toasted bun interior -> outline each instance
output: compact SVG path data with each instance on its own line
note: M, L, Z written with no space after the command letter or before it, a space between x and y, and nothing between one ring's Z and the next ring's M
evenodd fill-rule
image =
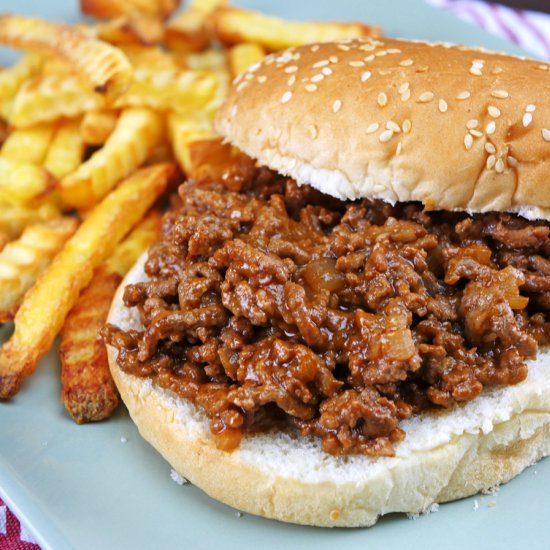
M550 219L550 70L547 64L469 48L385 39L366 39L304 46L271 55L236 78L228 97L217 116L217 129L227 140L264 165L293 178L300 184L310 184L323 192L342 199L377 198L389 201L420 201L430 209L463 210L470 212L509 211L530 218Z
M507 481L550 452L550 350L540 351L535 361L529 361L529 376L522 384L486 391L481 397L442 414L423 414L401 423L408 436L396 446L396 456L392 458L372 458L365 456L336 457L322 452L318 440L279 432L245 437L237 450L229 453L216 448L206 418L196 406L157 386L148 379L141 379L126 374L116 365L116 350L109 348L109 360L112 373L124 401L142 436L152 444L178 472L214 498L246 512L289 522L322 526L371 526L381 514L393 512L422 512L435 502L443 502L471 495ZM145 254L122 283L113 302L108 321L124 330L141 328L137 312L124 306L122 296L125 285L145 280Z

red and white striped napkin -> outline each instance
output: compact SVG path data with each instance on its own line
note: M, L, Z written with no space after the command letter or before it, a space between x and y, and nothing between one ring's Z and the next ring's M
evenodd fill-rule
M40 548L30 533L17 519L11 512L3 501L0 498L0 550L40 550Z
M544 59L550 59L550 15L539 12L515 9L494 3L485 2L477 0L427 0L428 3L446 10L465 20L470 22L492 33L515 43L530 52Z

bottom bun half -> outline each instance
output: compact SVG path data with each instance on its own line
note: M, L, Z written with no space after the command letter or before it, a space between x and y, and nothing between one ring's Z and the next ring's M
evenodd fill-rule
M244 437L239 448L229 453L218 449L210 432L208 419L195 405L157 386L149 380L127 375L116 365L116 350L109 348L109 360L112 374L131 416L142 436L158 450L177 472L214 498L245 512L293 523L335 527L372 526L381 515L393 512L419 513L427 510L434 502L444 502L472 495L510 480L528 466L550 453L550 349L540 351L536 360L529 362L529 376L522 384L486 391L481 397L444 413L417 416L401 423L407 438L395 446L396 457L373 458L365 456L336 457L322 452L319 440L280 432ZM125 330L141 328L137 312L125 307L122 298L124 285L145 280L144 256L126 277L116 295L109 316L109 322Z

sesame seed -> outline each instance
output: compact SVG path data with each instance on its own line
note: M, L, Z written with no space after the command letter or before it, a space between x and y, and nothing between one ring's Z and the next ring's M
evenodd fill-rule
M377 98L377 102L381 108L387 105L388 101L387 95L383 92L380 92Z
M393 132L390 130L385 130L380 134L379 139L379 141L383 143L387 142L391 140L393 136Z
M325 76L329 76L330 75L333 73L332 69L331 69L327 67L323 67L321 71Z
M342 44L338 44L337 47L339 49L343 51L348 51L351 49L347 46Z
M292 93L291 91L287 91L282 95L281 99L281 103L285 104L286 103L292 98Z
M491 154L495 154L496 152L496 148L493 143L488 142L486 143L485 144L485 151Z
M333 102L332 109L334 113L337 113L339 111L342 106L342 104L341 100L336 100Z
M497 118L501 115L501 111L497 107L490 105L488 108L488 113L491 117L496 118Z
M296 72L298 69L299 68L295 65L291 66L289 66L284 69L284 72L289 74L292 73Z
M375 49L375 46L372 44L368 43L360 46L359 49L365 51L371 51Z
M311 92L313 92L317 90L317 86L314 84L307 84L305 87L306 91Z
M236 116L237 112L237 106L235 105L233 105L230 111L230 113L232 117Z
M465 136L464 140L464 144L466 149L469 150L472 148L473 144L473 138L469 133Z
M543 128L542 131L542 136L545 141L550 141L550 130L546 128Z
M405 102L406 101L411 98L411 93L410 89L405 90L401 95L401 101Z
M372 123L367 127L366 132L367 134L371 134L376 132L379 128L379 124L377 123Z
M526 113L523 115L522 122L524 127L528 127L529 125L532 121L532 114L528 113Z
M505 168L503 160L500 157L496 162L495 167L495 171L498 173L503 173Z
M500 90L495 90L491 92L491 95L496 98L503 99L505 99L509 97L509 93L507 91L499 89Z
M444 113L448 110L448 106L447 102L443 99L440 99L439 102L439 108L440 112Z
M312 65L313 68L320 68L325 66L329 64L329 60L321 60Z
M479 126L479 121L476 119L471 119L466 123L466 127L469 129L473 129Z
M366 71L362 73L361 78L361 82L365 82L371 77L372 73L370 71Z
M477 137L479 137L478 138L483 136L483 133L478 130L472 129L470 129L469 132L472 136Z
M518 161L515 157L511 156L508 156L507 159L509 166L513 167L517 167L518 165Z
M399 156L402 150L402 142L400 141L397 146L396 149L396 153L395 151L396 156Z
M386 51L390 54L396 54L401 53L401 50L397 48L391 48Z
M314 44L310 49L311 52L316 52L320 49L320 45L316 44Z
M535 111L536 110L536 106L532 104L528 104L530 105L527 105L525 110L526 110L527 113L531 113Z
M364 61L350 61L348 64L349 66L354 67L361 67L365 65Z
M417 101L423 103L432 101L434 97L434 95L432 92L428 91L426 92L424 92L419 96Z
M389 131L390 130L395 133L400 133L401 131L401 129L399 125L393 121L391 120L390 120L386 123L386 127Z
M404 133L407 134L410 132L412 125L411 121L409 119L405 119L402 124L402 128Z
M315 75L314 76L310 78L311 82L319 82L325 78L323 74L321 73Z
M413 60L411 59L407 59L400 62L399 65L403 67L410 66L413 64Z
M403 85L402 83L398 89L398 93L400 94L403 94L405 91L409 89L409 82L404 82Z
M330 63L335 64L339 62L339 58L337 56L333 55L329 57L329 59Z
M477 66L472 66L469 71L472 74L476 76L482 76L482 73L479 67Z
M261 64L260 62L256 62L248 68L248 71L252 73L253 72L255 72L260 68Z
M239 92L240 92L248 86L248 82L244 81L237 86L236 91Z
M265 75L261 75L257 77L257 81L260 83L265 83L267 80L267 76Z
M468 91L462 91L457 94L456 99L460 100L464 100L469 98L471 95L472 94Z
M253 79L253 74L249 73L246 73L244 76L245 80L249 81Z
M370 54L364 58L365 63L366 62L369 62L375 59L375 56L372 54Z
M548 66L546 65L538 65L538 68L541 70L546 71L548 70Z
M375 53L376 58L377 57L381 57L387 55L387 51L385 50L381 50Z
M296 80L296 76L294 75L292 75L288 80L287 82L288 86L292 86L295 82Z
M238 75L233 79L232 84L235 85L239 83L242 79L243 76L242 73Z
M486 167L489 171L490 170L494 167L496 163L496 159L495 155L490 155L487 159L486 163Z
M316 139L318 135L318 131L316 126L314 125L310 125L308 128L308 132L309 136L313 139Z
M493 121L492 121L488 123L486 127L486 132L488 135L492 135L495 132L496 128L496 123Z

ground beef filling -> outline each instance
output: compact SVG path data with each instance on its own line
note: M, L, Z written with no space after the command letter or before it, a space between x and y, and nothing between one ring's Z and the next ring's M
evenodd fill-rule
M379 456L393 455L393 444L405 437L399 421L427 409L444 408L476 398L486 386L520 383L527 375L526 359L535 357L537 346L550 343L550 224L543 222L529 222L509 214L470 215L424 211L416 203L394 207L377 201L341 202L262 169L249 169L239 178L232 178L228 185L187 183L180 188L182 206L166 215L162 239L152 247L145 269L151 281L127 286L123 303L138 310L145 330L125 332L111 325L103 332L108 342L119 350L118 363L126 373L154 379L157 384L195 402L206 414L222 448L235 448L242 433L264 431L275 426L321 437L324 451L337 455L360 453Z

